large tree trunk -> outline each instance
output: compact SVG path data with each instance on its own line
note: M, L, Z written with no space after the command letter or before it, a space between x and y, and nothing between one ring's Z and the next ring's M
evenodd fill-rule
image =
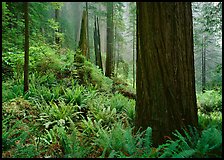
M82 53L86 58L87 48L88 48L87 43L87 15L85 10L83 10L82 20L81 27L80 37L79 46L79 50L80 48Z
M146 129L149 125L153 130L152 137L155 146L164 142L164 136L171 136L171 132L187 125L197 126L198 120L197 114L194 71L193 38L192 19L191 4L186 2L182 3L178 2L169 3L161 2L150 2L144 3L137 3L137 56L137 80L136 123L136 128Z
M114 62L113 51L113 40L114 36L113 31L113 2L108 2L107 5L107 45L106 62L106 67L105 76L110 77L113 75L114 71L114 64L113 60Z
M24 14L25 22L25 43L24 48L25 52L24 61L24 93L28 92L29 88L28 72L29 60L29 15L28 17L29 6L28 2L24 2L24 10L25 16Z

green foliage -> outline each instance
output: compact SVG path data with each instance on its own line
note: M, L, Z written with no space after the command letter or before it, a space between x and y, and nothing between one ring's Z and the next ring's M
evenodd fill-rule
M2 47L3 53L10 51L17 51L22 49L23 45L24 36L23 35L23 30L25 26L24 24L23 13L23 3L10 3L12 2L7 3L3 2L2 11L3 9L2 22Z
M105 91L110 90L111 90L112 82L112 80L104 76L101 70L95 66L95 65L88 61L86 59L78 50L75 54L74 59L74 70L72 71L73 77L74 79L78 79L80 84L83 84L87 86L91 85L95 86L99 89L101 89Z
M4 53L2 58L3 62L3 73L5 77L8 73L5 71L10 70L12 70L10 71L15 73L13 74L16 74L17 79L20 79L22 77L24 61L24 52L16 51L17 52L13 52L9 51L11 52L6 52ZM11 72L11 75L8 75L12 77L12 74Z
M64 93L65 97L64 95L65 101L66 103L77 104L80 106L82 103L83 96L82 95L84 91L84 87L79 85L74 85L76 86L72 86L71 90L70 88L63 89Z
M211 127L215 127L221 129L222 129L222 113L220 112L212 112L208 114L203 113L199 111L198 114L198 119L199 127L202 129Z
M87 146L82 146L77 136L77 131L75 130L72 131L71 135L68 135L64 129L65 128L59 128L59 135L61 138L60 137L60 142L64 150L64 157L67 158L74 158L72 157L81 158L86 157L89 151Z
M78 112L79 108L79 106L77 105L67 105L62 101L63 102L59 102L59 104L54 103L50 103L50 105L45 105L43 108L41 105L41 108L39 107L41 113L40 113L38 121L40 121L41 124L45 126L46 129L51 128L53 128L54 125L59 126L64 126L68 128L68 127L72 126L75 121L80 118L79 117L81 112Z
M118 158L125 157L137 157L148 156L152 153L151 146L152 142L151 138L152 132L152 130L149 126L144 132L140 133L138 133L135 135L132 134L132 128L130 127L124 128L122 124L120 123L116 123L112 129L113 130L107 131L102 129L99 131L99 135L100 136L95 139L94 143L101 148L103 148L103 152L101 156L102 157Z
M199 116L199 128L203 133L198 132L193 128L189 128L187 131L183 130L184 136L178 132L174 133L177 139L166 143L157 148L152 147L152 130L149 126L144 132L133 133L135 110L135 91L130 87L132 74L127 63L121 63L117 70L117 78L110 79L104 76L102 71L83 56L80 51L73 52L76 48L76 39L78 32L79 20L78 12L84 3L67 4L54 2L38 3L30 2L29 15L30 20L29 77L29 92L23 96L23 73L24 53L23 49L24 35L23 3L2 2L2 69L3 73L2 98L2 157L25 158L82 158L91 157L121 158L194 157L221 157L222 141L221 137L222 117L221 108L222 104L221 89L208 91L203 94L198 94ZM212 32L218 37L220 30L219 22L221 5L216 6L211 12L211 16L200 16L208 15L209 5L204 4L202 14L195 18L199 20L194 31L197 55L200 55L201 40L199 35L206 33L208 40L205 45L216 44L219 38L212 39ZM120 2L114 2L114 23L116 27L116 42L124 44L124 37L121 33L125 28L124 21L121 20L125 5ZM106 11L99 10L105 3L89 3L89 21L90 29L95 14L102 20L105 20ZM219 88L221 83L221 65L215 65L210 78L208 86ZM130 34L133 34L135 22L135 3L129 3ZM51 18L55 13L55 9L61 9L58 22ZM206 49L211 53L219 53L219 47ZM62 41L59 45L54 44L56 36ZM207 23L201 32L199 25ZM123 54L123 47L119 47L119 53ZM72 20L66 17L78 17ZM117 61L122 62L121 57L118 57ZM92 41L90 37L90 54ZM210 53L208 57L213 59ZM91 56L92 61L95 56ZM214 16L216 12L218 16Z
M12 118L8 117L4 119L3 118L2 125L3 123L2 138L2 148L5 153L11 148L14 148L7 154L3 155L4 157L15 158L19 157L24 158L33 158L39 154L39 151L36 150L36 145L32 143L33 139L32 135L33 129L29 127L26 123L23 122L24 119L16 122L9 128L6 126L9 126L10 120Z
M109 102L108 102L111 107L112 108L116 108L117 111L120 112L125 110L131 106L135 105L134 104L133 102L135 101L129 99L118 93L115 93L114 96L112 96Z
M221 157L222 151L222 135L221 131L213 127L209 128L206 129L202 131L201 136L199 133L195 128L191 127L190 126L188 131L184 130L183 130L185 135L181 134L179 131L175 131L173 134L176 136L177 140L168 140L167 143L159 146L158 150L163 150L161 155L158 157L163 158L167 157L178 158L214 158Z
M222 96L220 92L221 91L211 90L207 90L209 91L205 91L205 93L197 94L198 106L198 108L202 111L200 112L206 113L216 111L222 111Z
M2 102L4 102L8 101L12 99L23 95L23 87L24 87L22 83L19 83L14 80L13 81L9 81L5 82L2 83L2 91L3 89L2 96Z
M220 24L221 24L222 7L221 6L222 2L211 2L207 3L201 2L194 2L193 4L192 2L193 18L194 45L195 61L195 70L196 86L197 90L201 90L202 89L201 84L202 86L202 76L206 78L206 89L213 89L214 87L221 86L222 81L221 74L216 72L216 67L222 64L222 52L221 39L222 32ZM203 76L202 74L202 52L206 53L205 54L205 64L206 72Z

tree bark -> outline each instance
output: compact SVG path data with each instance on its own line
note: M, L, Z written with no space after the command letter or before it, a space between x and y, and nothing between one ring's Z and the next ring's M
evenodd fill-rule
M88 60L90 60L90 56L89 45L89 24L88 11L88 2L86 2L86 15L87 13L86 18L87 20L86 21L87 25L86 23L87 31L87 52L86 55L88 56L86 56Z
M137 80L137 84L136 88L137 92L136 109L136 129L140 128L145 129L149 126L152 127L153 133L152 131L153 145L157 146L165 141L164 136L171 136L172 138L171 132L187 125L197 126L198 121L196 101L195 86L194 61L193 46L193 38L192 19L191 4L186 2L174 2L170 3L164 2L143 2L139 3L137 2Z
M110 77L112 77L114 72L114 65L113 60L114 62L113 51L113 37L114 39L113 34L114 36L113 31L113 2L108 2L107 5L107 45L106 62L106 67L105 76Z
M99 48L98 61L99 59L98 64L103 73L102 57L101 54L101 42L100 37L99 24L99 20L97 16L97 29L98 35L97 33L98 43Z
M133 88L135 88L135 82L136 84L135 79L135 50L136 52L135 40L136 36L135 38L136 33L135 29L135 25L132 26L134 26L133 31Z
M205 39L203 35L202 40L202 93L206 92L205 91L206 79L206 66L205 62L206 56L205 51L206 53L205 45L206 47L205 43Z
M94 29L94 42L95 56L95 63L97 66L98 62L98 56L97 55L99 51L98 49L98 45L97 32L96 18L95 16Z
M29 6L28 2L24 2L24 10L25 26L25 43L24 48L25 52L24 59L24 95L27 91L28 93L29 87L28 73L29 69L28 71L29 61L29 17L28 13L29 11Z
M82 53L86 58L87 48L88 48L87 43L87 17L86 17L87 15L85 10L83 10L82 20L81 27L80 37L79 46L79 50L80 48Z
M55 32L55 44L59 44L60 43L60 39L59 38L56 34L58 31L59 33L59 29L56 29ZM59 9L55 9L55 22L59 22Z
M99 65L99 67L102 71L103 73L102 61L101 54L100 37L99 28L98 17L96 18L95 16L95 21L94 25L95 23L94 34L94 41L95 55L96 61L95 63L98 67Z

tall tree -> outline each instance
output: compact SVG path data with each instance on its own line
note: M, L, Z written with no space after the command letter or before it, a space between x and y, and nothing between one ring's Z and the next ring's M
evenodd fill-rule
M217 67L222 63L222 53L221 38L222 32L221 27L222 7L221 2L193 2L192 5L193 13L194 43L195 65L196 84L196 88L198 92L202 91L202 92L206 89L212 89L217 86L221 86L221 75L216 72Z
M172 136L170 132L188 125L197 126L198 121L197 112L195 86L193 42L192 14L191 9L191 3L185 2L177 3L157 2L137 3L137 83L136 87L137 91L136 110L136 128L146 129L148 126L152 127L153 132L152 133L153 142L155 146L164 142L164 136Z
M86 2L86 15L87 13L86 17L87 21L86 19L87 23L86 21L87 25L86 23L87 31L87 56L86 56L88 60L90 59L90 55L89 42L89 18L88 13L89 15L88 7L89 9L88 4L88 2Z
M135 28L134 26L133 33L133 45L132 43L133 47L133 51L132 49L133 53L133 88L135 88L135 82L136 84L135 79L135 53L136 49L135 42L136 35L135 37L136 33Z
M105 76L110 77L113 75L114 71L114 65L113 60L114 62L113 49L113 41L114 37L113 30L114 26L113 28L113 2L107 2L107 45L106 62L106 67Z
M82 21L81 26L80 39L79 43L79 47L81 50L83 55L86 56L88 46L87 45L87 14L85 10L83 10Z
M59 22L59 9L57 8L55 8L55 22ZM56 34L57 34L58 31L59 33L59 28L56 28L55 33L55 43L58 44L59 44L60 39L59 38Z
M29 18L28 14L29 10L29 6L28 2L24 2L24 10L25 26L25 43L24 48L25 52L24 65L24 93L28 92L29 88L28 72L29 60Z
M204 44L205 38L203 35L202 40L202 92L204 93L205 92L206 78L206 45Z
M96 18L95 16L95 21L94 25L95 23L94 36L94 42L95 54L96 62L95 62L98 67L99 65L99 68L103 71L102 63L101 52L100 37L99 26L98 17Z

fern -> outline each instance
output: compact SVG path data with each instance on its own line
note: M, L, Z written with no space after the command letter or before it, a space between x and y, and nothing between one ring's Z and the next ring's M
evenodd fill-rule
M137 150L136 145L136 140L132 135L132 128L127 128L126 132L124 133L125 141L126 139L125 144L125 146L124 144L125 149L130 155L134 154Z
M46 130L47 132L47 136L50 138L47 140L48 139L44 139L48 141L50 140L50 144L55 144L59 143L61 147L63 152L63 156L65 158L82 158L87 156L88 151L88 147L81 146L81 145L77 137L77 129L73 129L72 133L70 134L66 131L64 127L54 127L54 128L50 130L50 132ZM62 155L58 155L58 156L62 156ZM55 154L57 153L52 153Z
M151 146L152 142L151 138L152 134L152 129L149 127L144 131L140 133L138 131L135 136L132 133L133 128L129 127L125 128L124 127L121 123L116 123L110 132L103 129L99 132L99 136L95 140L95 144L104 149L102 155L99 157L107 157L107 154L109 158L134 157L141 157L142 155L147 156L145 157L150 156L151 150Z
M192 149L188 149L190 150L185 150L179 153L173 155L172 158L188 158L195 154L196 152L196 150Z
M196 149L203 155L210 156L210 155L213 156L217 156L217 157L221 156L222 148L222 135L221 131L217 130L217 129L212 127L207 129L202 132L202 135L197 144ZM211 154L212 153L212 152L216 152L220 154L221 155L219 155Z
M150 127L149 126L146 130L144 141L144 147L147 153L150 153L151 152L152 138L152 128Z
M203 158L208 157L212 158L217 157L221 157L222 149L222 136L221 131L220 131L215 128L214 127L203 130L201 135L200 137L198 131L194 128L193 127L189 127L189 134L185 129L184 132L185 136L181 135L180 132L176 131L173 133L177 138L178 139L174 141L172 140L168 140L166 144L162 145L158 148L159 150L163 149L164 150L162 154L162 155L159 156L162 158L166 157L181 158Z

